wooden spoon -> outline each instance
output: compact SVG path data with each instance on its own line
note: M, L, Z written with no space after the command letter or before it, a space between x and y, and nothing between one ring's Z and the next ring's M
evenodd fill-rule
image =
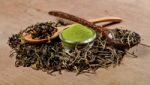
M115 17L102 17L104 18L99 18L90 20L90 22L94 23L94 24L102 22L108 22L115 23L113 22L118 23L122 21L122 19L121 18ZM24 35L24 39L30 43L36 44L41 43L48 41L48 39L47 38L43 39L33 39L31 34L24 34L23 37ZM65 26L57 27L57 31L49 38L52 39L53 39L57 37L62 31L70 26L71 25L69 25Z

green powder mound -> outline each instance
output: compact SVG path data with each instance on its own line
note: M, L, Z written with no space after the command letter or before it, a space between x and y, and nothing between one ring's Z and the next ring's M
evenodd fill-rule
M86 40L92 37L93 37L94 34L92 30L89 28L80 24L75 24L71 26L62 32L62 38L66 40L73 41L77 42Z

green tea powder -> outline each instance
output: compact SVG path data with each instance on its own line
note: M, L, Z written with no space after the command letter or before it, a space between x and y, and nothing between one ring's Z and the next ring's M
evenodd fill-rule
M86 40L92 37L93 37L94 34L92 30L89 28L80 24L73 24L73 25L66 29L62 32L62 38L66 40L77 42Z

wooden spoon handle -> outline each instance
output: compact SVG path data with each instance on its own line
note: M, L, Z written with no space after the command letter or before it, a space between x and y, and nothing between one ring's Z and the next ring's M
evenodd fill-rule
M117 17L101 17L103 18L92 19L89 21L95 24L102 22L121 22L123 20L121 18Z

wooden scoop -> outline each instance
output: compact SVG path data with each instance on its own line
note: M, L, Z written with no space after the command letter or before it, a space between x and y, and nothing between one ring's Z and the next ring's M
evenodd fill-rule
M117 17L102 17L104 18L99 18L90 20L90 22L94 23L95 24L102 22L109 22L114 23L118 23L122 21L122 19ZM23 36L25 40L29 42L30 43L36 44L41 43L48 41L48 39L47 38L43 39L33 39L31 34L24 34ZM69 25L65 26L57 27L57 31L49 38L52 39L53 39L57 37L62 31L70 26L71 25ZM104 26L105 26L105 25L104 24ZM106 26L107 26L107 25L106 24Z

